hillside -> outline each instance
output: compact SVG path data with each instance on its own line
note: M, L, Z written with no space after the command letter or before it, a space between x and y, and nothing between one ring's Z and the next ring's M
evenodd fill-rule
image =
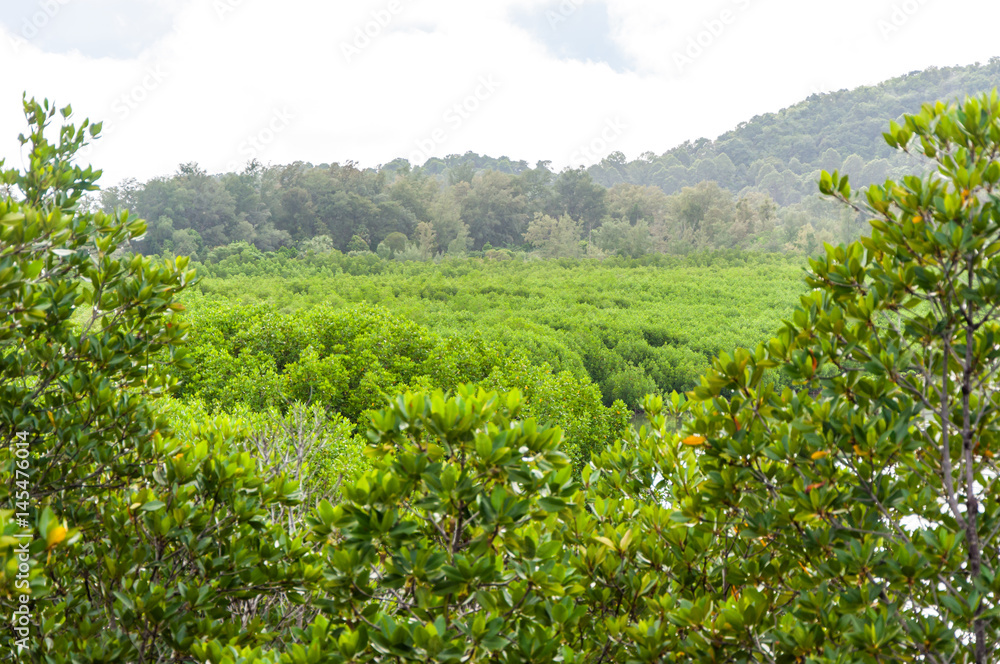
M818 171L838 169L849 173L854 184L866 185L913 171L914 162L904 155L896 154L881 139L889 120L917 111L925 101L950 100L992 89L1000 84L1000 58L993 58L989 63L916 71L878 84L812 96L786 109L753 118L714 140L703 139L685 143L657 157L650 153L629 162L618 152L588 170L595 181L607 187L620 182L661 187L668 194L709 179L736 193L748 187L769 194L781 205L795 203L815 193Z
M353 163L264 165L254 162L243 172L212 175L192 164L183 164L175 174L141 183L130 181L102 192L103 209L128 208L150 222L149 233L137 248L146 253L177 252L212 261L212 249L247 242L262 251L381 251L385 256L417 261L500 248L539 253L546 257L664 254L736 249L812 254L826 242L851 242L868 228L865 220L819 198L816 185L821 169L846 172L857 187L923 170L926 166L907 154L892 152L881 137L891 120L937 99L951 100L1000 85L1000 57L987 64L918 71L877 85L813 96L779 112L756 117L717 138L685 143L658 156L650 152L631 162L617 152L588 169L551 171L549 161L536 164L469 153L432 159L417 167L400 158L377 169L357 169Z
M1000 85L1000 57L987 63L915 71L876 85L815 95L787 108L755 117L713 140L703 138L685 143L657 156L651 151L629 162L622 153L615 153L587 170L595 181L609 188L618 183L659 186L668 195L708 179L738 194L748 187L769 194L781 205L793 204L814 193L818 170L847 170L856 184L869 184L901 175L914 164L907 157L894 154L881 138L888 120L919 110L921 104L930 100L950 100L988 90ZM517 175L530 167L525 161L513 161L505 156L497 158L471 153L430 159L421 167L430 174L447 176L450 171L493 170ZM402 158L383 167L392 171L407 163Z

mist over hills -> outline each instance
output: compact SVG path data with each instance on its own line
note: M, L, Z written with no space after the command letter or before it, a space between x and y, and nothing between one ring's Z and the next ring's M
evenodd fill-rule
M873 85L814 95L780 111L757 116L714 139L702 138L679 145L658 156L650 151L631 161L618 151L586 170L596 182L609 188L618 183L657 186L668 194L709 179L738 194L747 189L768 193L780 205L795 203L815 193L819 170L838 170L849 173L854 184L865 185L912 171L915 161L891 149L881 137L890 120L919 111L922 103L938 100L953 100L1000 86L1000 56L986 63L920 70ZM517 174L528 168L527 162L468 153L429 160L421 167L436 175L471 163L476 168ZM383 168L395 168L403 163L400 159Z
M686 142L659 155L648 152L631 161L617 151L593 166L554 172L545 160L534 164L472 153L430 159L418 166L400 158L380 167L360 169L353 162L316 165L302 162L265 166L253 161L240 173L210 175L195 164L183 164L175 174L141 183L131 180L103 191L100 203L106 210L128 208L150 222L141 250L146 253L177 252L208 261L220 257L220 247L251 245L258 251L371 252L401 260L425 260L501 248L549 257L672 254L733 249L784 253L814 253L826 242L848 242L867 230L866 220L819 197L816 184L822 170L847 172L855 188L925 170L926 165L910 155L892 150L881 137L889 122L936 100L954 100L1000 86L1000 57L981 64L918 71L874 85L812 96L786 109L752 118L719 137Z

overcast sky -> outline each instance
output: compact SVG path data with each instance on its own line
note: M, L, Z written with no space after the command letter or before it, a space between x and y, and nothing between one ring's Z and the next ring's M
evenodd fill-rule
M175 172L179 163L195 161L210 172L238 169L254 156L264 163L353 161L371 167L402 157L415 161L469 151L529 161L551 160L553 168L590 164L616 150L632 159L649 150L658 154L688 139L713 138L758 114L779 110L816 93L874 83L918 69L986 61L1000 53L989 27L1000 23L1000 3L983 0L842 0L838 2L755 0L337 0L0 0L0 54L4 74L0 92L0 154L11 166L23 163L16 137L24 128L21 92L74 105L75 117L106 120L106 135L86 156L105 171L104 187L131 176L142 180Z

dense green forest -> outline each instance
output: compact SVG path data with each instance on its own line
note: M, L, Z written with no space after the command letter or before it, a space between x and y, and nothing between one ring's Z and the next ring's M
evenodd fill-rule
M680 145L659 156L647 154L631 162L616 154L587 170L595 181L607 187L620 183L657 186L669 195L704 181L714 181L736 194L754 191L767 194L781 206L795 204L816 195L816 184L821 170L847 172L853 185L862 187L927 169L917 157L892 149L883 139L887 120L899 120L929 99L953 100L990 90L1000 84L1000 58L992 58L987 64L923 69L874 85L816 95L778 112L755 117L713 140L703 138Z
M631 162L618 152L591 167L552 172L549 162L528 164L467 153L414 165L400 159L378 168L358 168L354 163L265 165L252 161L243 172L211 175L194 164L181 165L175 174L144 182L128 181L102 191L99 203L103 210L128 209L149 221L149 233L131 249L152 255L166 251L210 261L212 250L236 242L248 242L262 251L368 251L403 260L427 260L498 248L533 252L545 257L668 254L737 249L812 255L824 244L853 241L867 227L863 218L816 195L820 170L848 172L854 185L865 186L927 169L926 161L888 148L882 139L886 118L897 119L929 98L953 99L1000 85L1000 58L985 64L920 71L874 86L817 95L777 113L756 117L717 138L686 143L658 156L650 152Z
M920 106L914 101L988 85L1000 61L986 65L916 73L879 86L818 97L709 141L673 149L646 171L615 157L592 169L562 171L469 155L423 164L261 166L216 176L186 164L173 176L99 190L99 172L73 158L101 129L64 108L24 97L26 169L0 167L0 602L2 643L27 661L246 664L342 664L358 662L778 663L987 662L1000 644L1000 404L994 384L1000 365L1000 94ZM788 186L772 191L769 166Z
M354 450L350 453L321 455L314 488L333 486L345 468L356 468L366 422L392 394L421 389L456 389L465 382L502 390L518 389L525 399L524 413L560 427L568 436L564 448L579 472L590 455L624 436L647 394L691 390L717 354L737 346L756 346L787 316L803 287L799 262L780 255L729 253L631 258L535 260L531 261L454 258L439 263L392 261L367 252L347 256L338 252L291 257L282 253L264 254L244 243L216 252L217 263L191 265L202 276L180 299L191 327L187 348L191 367L180 372L176 395L186 416L228 413L253 423L254 431L307 414L324 450Z
M362 304L375 305L394 317L406 318L441 338L474 339L477 346L519 353L534 365L545 365L597 384L607 406L620 399L637 411L644 395L692 389L715 355L736 346L755 347L788 315L802 287L800 261L773 254L694 254L685 257L649 256L642 260L625 258L518 261L514 260L458 259L437 263L390 261L371 255L313 254L295 259L279 254L265 255L246 245L215 263L196 266L203 279L183 300L194 316L236 307L246 311L273 312L268 320L284 317L288 330L307 326L297 321L315 308L370 313ZM213 347L226 347L258 324L238 331L231 323L224 336L212 336ZM306 344L300 341L296 347L281 352L295 358ZM430 384L450 387L455 381L437 378ZM381 384L388 393L412 379L409 375L399 385ZM267 381L257 381L253 394L266 389ZM218 324L198 318L197 329ZM277 404L278 396L252 398ZM244 363L245 373L261 370ZM202 389L189 381L187 391Z

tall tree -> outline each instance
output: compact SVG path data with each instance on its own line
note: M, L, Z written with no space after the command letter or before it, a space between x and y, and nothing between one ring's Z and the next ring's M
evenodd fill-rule
M534 245L546 257L574 257L580 255L581 226L580 222L574 220L566 214L557 219L541 213L535 213L534 218L529 224L525 237L525 242Z
M687 187L670 197L670 222L668 226L669 235L668 240L674 250L684 250L734 246L734 239L730 232L736 217L736 209L733 195L715 182L701 182L693 187Z
M441 187L440 183L435 179L429 176L421 169L398 171L395 178L386 188L389 197L411 212L418 221L430 221L432 217L431 207Z
M468 225L463 221L460 202L468 193L468 184L463 184L440 191L431 205L431 223L434 229L437 251L461 255L471 248L472 244Z
M521 243L528 219L527 210L527 201L517 188L514 176L494 171L485 171L474 178L466 196L461 200L461 211L462 219L468 227L477 249L488 243L498 247Z
M175 175L169 178L157 178L147 183L138 197L139 211L144 216L155 220L165 216L173 220L175 230L192 229L212 247L228 243L238 221L235 202L232 196L218 179L209 175L195 163L181 165Z
M226 174L222 179L223 185L232 197L239 220L249 223L254 230L263 228L271 221L271 211L268 206L269 189L273 189L276 185L274 169L265 169L257 160L252 160L241 173ZM235 238L239 240L247 238Z
M689 520L712 525L716 542L733 553L717 561L723 584L768 589L770 618L754 626L740 645L718 646L719 659L745 651L769 661L847 661L992 662L1000 645L1000 466L1000 405L995 378L1000 366L997 336L1000 331L1000 210L996 193L1000 183L1000 100L996 92L956 104L929 104L884 135L889 145L929 159L933 173L870 187L864 201L854 201L846 175L822 173L820 190L862 210L871 220L871 235L810 262L809 292L776 338L755 350L720 356L694 395L701 401L686 441L702 449L699 462L706 476L698 499L684 510ZM776 391L764 372L778 365L797 381L793 389Z
M536 164L535 168L522 171L519 176L520 186L533 212L546 210L551 206L553 194L552 183L555 177L550 168L551 162L540 160Z
M219 640L235 648L258 648L276 636L294 642L290 626L308 626L312 615L298 607L316 585L305 578L306 567L321 561L270 519L272 507L281 510L297 501L297 485L284 470L264 473L236 441L240 431L225 417L182 433L173 431L155 398L174 389L187 330L173 297L194 282L194 271L185 271L186 257L164 261L140 256L114 257L122 241L144 234L145 222L122 211L91 213L78 207L81 193L95 189L99 173L73 165L74 155L100 126L64 124L54 145L45 134L57 108L31 99L23 103L32 130L21 140L31 151L28 171L5 170L0 179L21 194L0 200L0 443L0 466L8 479L0 484L0 560L6 573L0 575L0 609L17 620L2 629L10 655L32 662L112 661L147 662L220 660L205 642Z
M605 198L606 189L593 181L591 176L585 169L567 169L560 173L554 182L555 199L553 203L553 216L564 214L568 214L574 219L582 222L584 232L588 232L597 227L607 211Z
M663 224L669 212L669 199L660 188L630 184L615 184L607 193L606 199L608 216L617 219L626 218L632 225L644 218L650 225Z

